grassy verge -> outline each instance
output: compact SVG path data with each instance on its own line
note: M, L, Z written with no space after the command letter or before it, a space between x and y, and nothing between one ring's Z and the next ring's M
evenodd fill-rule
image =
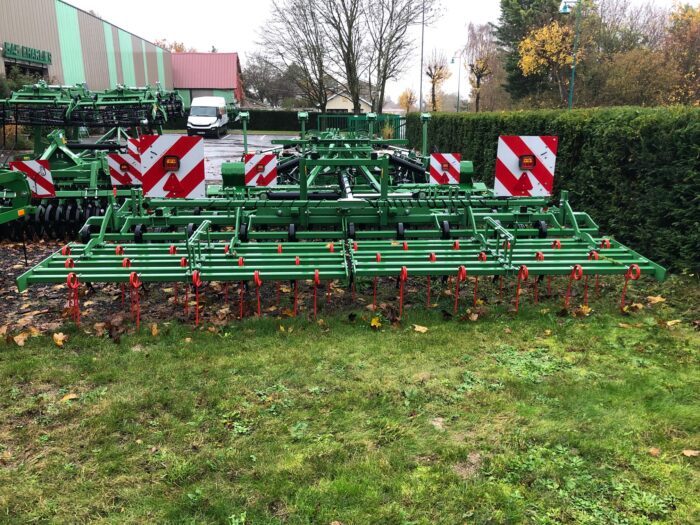
M686 303L671 298L622 318L612 300L600 301L588 317L558 316L554 305L527 306L516 316L496 309L475 322L444 319L437 310L409 309L402 324L370 328L368 311L337 313L318 324L304 319L251 319L219 328L216 333L177 323L161 323L155 336L147 328L114 341L68 328L69 340L59 349L46 336L29 339L24 347L0 344L0 508L5 522L205 523L252 524L302 523L389 524L476 523L700 523L700 457L691 456L700 446L700 336L693 326L698 288L683 290ZM424 334L414 330L413 323L429 328ZM672 294L667 284L652 291Z

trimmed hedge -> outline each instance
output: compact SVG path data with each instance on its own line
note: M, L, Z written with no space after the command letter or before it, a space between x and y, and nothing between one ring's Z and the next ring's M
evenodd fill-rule
M252 110L244 110L249 112L250 118L248 129L252 131L260 130L269 131L289 131L296 135L300 130L300 125L297 116L298 111ZM166 129L186 129L187 116L178 118L168 121L164 127ZM307 123L307 129L315 129L317 126L317 113L309 112L309 120ZM241 129L241 123L234 120L236 115L230 114L230 118L229 129Z
M612 235L647 257L676 270L700 271L700 108L676 107L650 109L626 107L609 109L555 110L469 114L434 114L429 125L429 146L441 151L461 152L464 159L474 160L475 171L489 186L493 184L498 135L555 135L559 137L554 193L567 188L574 209L588 212L599 225L602 232ZM421 125L418 114L410 114L407 123L407 137L412 147L421 148Z

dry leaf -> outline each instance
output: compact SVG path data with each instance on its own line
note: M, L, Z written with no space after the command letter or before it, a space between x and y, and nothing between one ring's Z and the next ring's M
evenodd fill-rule
M158 336L158 334L159 332L157 323L152 323L150 326L150 331L152 336L154 337Z
M696 450L686 449L682 451L682 454L687 457L696 457L700 456L700 451Z
M672 320L666 321L665 326L669 328L670 328L677 325L681 323L681 320L679 319L675 319L677 320Z
M106 323L102 322L98 322L100 323L96 323L93 325L94 331L95 329L96 336L101 337L105 334L106 328Z
M544 331L544 335L546 336L550 336L552 335L552 331L551 329L547 329Z
M648 452L649 454L654 457L659 457L660 453L661 452L659 448L655 447L653 447L648 450Z
M192 342L192 338L188 337L184 339L185 344L186 343L190 343Z
M652 305L665 302L666 300L664 297L660 296L647 296L647 300L648 304Z
M468 319L473 322L477 321L479 318L479 314L475 312L469 312L467 316Z
M279 330L280 332L284 332L286 331L284 326L283 325L279 325Z
M623 307L623 311L626 312L635 312L639 311L644 308L644 305L640 303L631 303L633 304L626 305Z
M63 347L64 344L67 339L67 336L61 332L57 333L53 333L53 341L55 345L59 347Z
M513 333L512 332L512 331L509 327L505 327L504 329L504 333L509 334Z
M640 323L631 324L627 323L618 323L618 326L621 328L626 329L637 328L641 328L643 325Z
M414 331L418 332L419 333L425 333L428 331L428 327L427 327L420 325L414 324L413 327Z
M0 337L4 337L7 335L8 331L8 326L6 325L2 325L4 326L0 326Z
M70 393L63 396L60 401L63 402L67 402L73 400L75 400L79 398L78 394L72 393Z
M592 311L592 310L589 306L585 305L581 305L577 308L572 311L574 317L585 317L589 316Z
M373 317L370 322L370 324L371 328L377 330L380 328L381 328L382 324L379 318L380 317Z
M30 334L27 332L23 332L13 337L13 340L18 346L23 347L25 343Z

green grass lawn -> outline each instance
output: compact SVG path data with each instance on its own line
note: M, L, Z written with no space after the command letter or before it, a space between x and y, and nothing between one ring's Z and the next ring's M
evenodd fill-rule
M535 306L528 302L517 316L495 307L475 322L444 319L439 310L409 309L400 327L383 320L380 330L370 329L367 309L333 314L319 324L306 319L253 319L232 323L215 333L179 323L161 324L155 337L147 327L116 342L67 327L68 341L59 349L47 335L29 339L23 348L0 342L0 522L289 524L626 523L700 523L700 459L690 452L700 449L700 334L693 328L699 295L696 281L658 286L647 293L662 293L667 300L625 317L615 310L614 296L596 301L588 317L559 316L554 301ZM412 323L428 327L426 334L415 331ZM665 321L682 320L669 328ZM634 293L645 303L638 286Z

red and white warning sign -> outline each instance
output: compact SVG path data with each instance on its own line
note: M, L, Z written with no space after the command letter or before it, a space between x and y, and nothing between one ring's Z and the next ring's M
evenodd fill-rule
M28 160L26 161L12 161L8 164L11 170L24 172L27 178L33 198L48 198L56 196L55 189L50 169L48 160Z
M141 161L142 185L144 195L148 197L187 198L204 198L206 193L205 183L204 152L203 139L199 137L174 135L143 135L140 139L139 150Z
M548 196L552 194L558 140L557 136L500 136L498 144L494 190L495 196Z
M261 154L246 154L244 158L245 164L245 186L268 187L277 186L277 156L272 153L263 153Z
M460 168L461 154L457 153L434 153L430 156L429 179L429 183L441 185L448 184L459 184L460 180Z
M139 150L140 139L130 138L127 143L127 151L125 154L119 153L108 153L107 158L111 183L114 186L130 186L134 185L138 186L142 184L141 162Z

